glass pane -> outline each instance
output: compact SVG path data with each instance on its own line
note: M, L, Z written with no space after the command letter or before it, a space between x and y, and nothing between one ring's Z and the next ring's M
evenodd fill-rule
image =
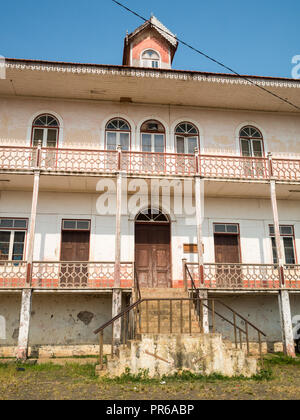
M238 227L235 225L228 225L226 226L227 230L227 233L238 233Z
M184 149L184 137L180 137L178 136L176 137L177 153L184 154L185 150Z
M247 157L251 156L250 141L243 139L241 139L242 155L243 156Z
M24 219L15 219L14 222L14 227L17 228L27 228L27 221Z
M58 131L55 129L48 129L47 138L47 147L51 147L55 148L57 145L57 137Z
M263 155L262 142L259 140L254 140L252 141L253 153L254 157L262 157Z
M116 133L111 132L107 132L107 150L116 150L117 145L116 144L116 140L117 136Z
M278 261L277 256L277 252L275 238L271 238L272 242L272 246L273 262L275 264L277 264Z
M164 135L155 135L154 138L154 149L155 153L164 153Z
M122 148L123 151L129 151L129 133L120 133L120 144Z
M214 225L215 233L226 233L226 225L216 224L218 225Z
M77 229L80 230L89 230L90 226L90 222L88 221L78 221L77 224Z
M189 154L193 154L195 153L195 149L197 149L197 138L196 138L191 137L187 139L188 143L188 149L187 153Z
M289 237L290 238L283 238L284 245L285 257L286 264L295 264L295 260L294 245L293 238Z
M142 134L142 151L145 152L150 152L152 151L151 144L151 134Z
M38 143L39 141L43 142L44 134L44 129L36 129L35 127L33 135L33 145L34 147L38 146Z
M76 221L64 221L63 226L64 229L76 229Z
M38 118L37 118L34 123L33 125L38 126L46 126L47 124L47 116L42 116Z
M0 227L3 228L13 228L14 220L12 219L0 219Z
M269 230L270 236L274 236L275 235L275 231L274 226L269 226Z
M281 235L291 235L292 237L293 233L293 228L290 226L280 226L280 231Z
M11 232L0 232L0 260L7 260L9 259L9 255L10 239Z

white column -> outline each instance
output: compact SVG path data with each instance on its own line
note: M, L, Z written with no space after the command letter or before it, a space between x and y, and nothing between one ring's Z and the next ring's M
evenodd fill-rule
M198 256L198 268L199 272L200 288L204 286L204 269L203 246L202 223L204 215L202 213L203 204L204 196L203 192L201 189L201 184L202 182L200 176L195 176L195 190L196 212L197 238ZM202 322L203 332L208 335L209 332L209 316L207 308L203 307L203 315ZM208 291L202 290L204 291L200 291L200 298L207 299L208 295ZM208 302L204 300L204 304L208 305Z
M28 355L29 330L30 322L31 309L32 297L32 289L23 289L22 293L22 297L20 317L19 333L17 353L17 359L24 361L27 359Z
M115 264L114 283L114 287L112 299L112 316L113 318L121 312L122 308L122 291L120 282L121 260L121 227L122 205L122 173L120 172L117 176L116 204L116 221L115 244ZM114 327L114 341L117 346L121 341L121 328L122 322L121 318L115 322ZM121 159L121 152L119 148L119 159Z
M278 263L278 268L279 272L280 282L281 289L279 293L279 310L281 323L284 352L287 356L295 357L295 350L293 332L290 303L289 292L285 289L284 270L284 251L282 247L280 236L280 225L279 221L277 200L276 193L276 180L271 179L270 183L270 187L272 207L274 223L275 239ZM271 157L268 158L271 160Z
M32 267L34 251L34 244L36 224L37 207L38 201L40 178L40 169L39 171L40 161L41 145L40 143L37 150L36 167L34 170L34 178L31 213L29 229L27 253L27 271L26 284L27 288L22 290L22 297L20 319L19 333L17 353L17 358L21 360L26 360L28 353L28 347L31 311L32 295L31 283L32 281Z

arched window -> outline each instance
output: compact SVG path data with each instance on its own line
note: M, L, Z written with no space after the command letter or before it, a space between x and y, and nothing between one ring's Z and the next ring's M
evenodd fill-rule
M199 134L197 128L193 125L189 123L185 122L176 126L175 132L176 152L182 154L195 154L195 149L199 149Z
M136 222L149 223L169 223L169 220L167 216L158 209L147 209L142 211L141 211L136 218Z
M152 50L147 50L142 53L142 58L141 56L142 61L142 65L143 67L154 68L159 68L160 66L160 57L158 53L156 51Z
M240 132L240 140L242 156L249 157L263 157L264 154L263 137L260 131L254 127L250 126L245 126L247 127L242 128Z
M165 129L163 125L159 122L155 120L149 120L144 123L141 128L141 134L142 150L143 152L164 153L165 151Z
M32 127L32 146L34 147L38 146L38 143L41 142L43 147L51 148L55 148L58 146L59 132L59 123L57 119L53 116L49 114L44 114L37 117L34 121Z
M106 146L107 150L116 150L119 145L120 145L123 151L129 151L130 147L130 139L131 129L129 123L122 119L114 119L109 121L106 127Z

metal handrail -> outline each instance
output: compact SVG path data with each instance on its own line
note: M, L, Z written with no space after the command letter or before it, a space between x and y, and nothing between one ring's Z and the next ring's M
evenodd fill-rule
M215 333L216 326L215 323L215 316L219 317L224 321L231 325L234 329L235 345L238 349L238 333L239 335L239 345L241 349L243 348L242 334L246 336L247 354L250 355L249 334L249 327L251 327L258 333L259 348L259 352L262 359L262 337L267 335L247 320L218 299L192 297L190 298L156 298L140 299L125 309L119 314L93 332L100 335L100 365L103 369L103 344L104 330L112 325L112 331L113 335L112 340L111 354L113 359L115 353L114 330L114 323L120 319L123 320L123 346L125 347L128 337L135 338L137 330L137 325L141 326L139 331L142 334L141 325L141 308L143 303L146 303L146 315L147 333L149 333L149 302L157 302L157 309L158 335L161 331L162 314L161 309L161 302L170 302L169 325L170 333L173 333L173 302L180 302L181 306L180 313L181 334L184 334L183 327L183 323L184 319L189 319L189 329L188 333L192 335L192 304L197 308L201 308L201 311L197 312L199 316L200 328L200 332L203 332L202 321L204 307L212 314L212 323L213 333ZM233 314L233 322L229 319L215 310L215 302L220 303ZM135 318L134 332L132 337L130 326L128 327L129 314L135 310L135 315L139 314ZM183 315L183 302L189 302L188 317L186 318ZM237 324L237 318L241 319L245 324L245 329Z

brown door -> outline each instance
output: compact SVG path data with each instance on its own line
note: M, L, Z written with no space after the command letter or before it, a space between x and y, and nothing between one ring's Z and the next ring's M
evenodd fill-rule
M63 231L62 234L61 257L61 261L66 262L76 262L76 264L64 263L66 264L61 264L60 277L60 285L67 287L79 287L86 286L88 281L88 268L87 264L83 264L79 262L89 261L89 250L90 232L82 231Z
M241 285L241 271L240 267L235 264L240 264L240 258L239 235L221 235L219 234L214 236L215 248L215 260L218 265L217 270L216 277L217 285L221 287L232 287Z
M163 225L157 224L136 224L135 238L136 238L135 258L138 277L139 278L140 286L146 288L158 288L171 287L171 275L170 252L170 225L168 224Z

